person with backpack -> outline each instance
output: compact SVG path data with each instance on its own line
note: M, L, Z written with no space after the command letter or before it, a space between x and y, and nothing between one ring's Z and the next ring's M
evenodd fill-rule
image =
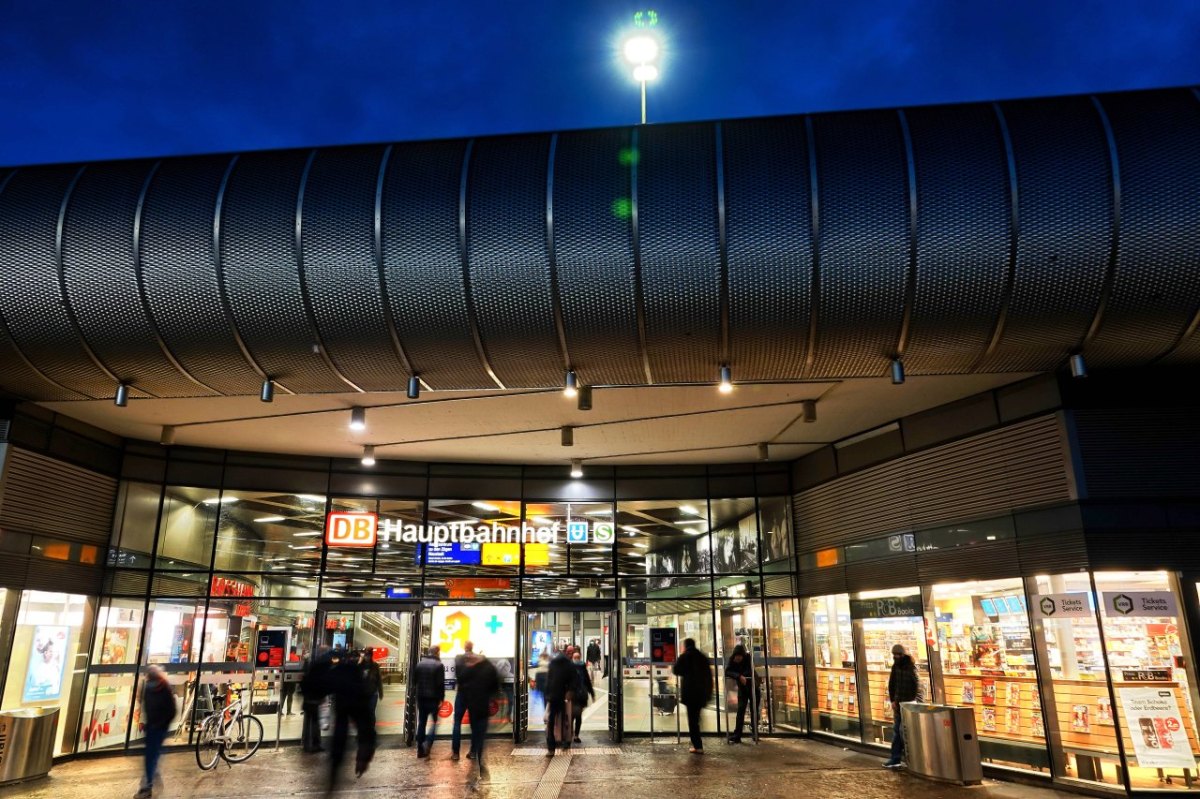
M673 667L673 671L680 679L680 701L687 707L688 727L691 744L690 753L703 754L703 743L700 731L700 712L713 698L713 677L709 658L697 648L694 639L688 638L683 641L684 651L680 654Z
M142 720L145 728L144 747L144 776L139 790L135 796L139 799L148 799L152 796L153 786L162 749L171 723L177 715L177 708L173 691L161 667L152 664L147 667L141 702Z
M571 711L573 722L573 733L572 742L577 744L581 742L580 734L584 709L590 701L595 699L595 693L590 671L590 664L584 663L579 648L574 648L571 655L572 664L576 671Z
M560 651L551 660L547 670L545 700L547 709L546 728L547 756L553 756L556 746L569 751L572 742L570 704L575 692L577 673L572 663L564 651Z
M905 750L900 703L919 700L921 687L914 660L899 643L891 648L894 660L888 680L888 700L892 704L894 724L893 738L890 757L882 764L886 768L900 768Z
M434 645L429 648L426 654L416 666L414 678L418 712L418 721L416 737L418 759L428 757L436 732L438 717L438 710L445 697L445 667L440 658L440 646ZM431 727L427 733L427 722Z

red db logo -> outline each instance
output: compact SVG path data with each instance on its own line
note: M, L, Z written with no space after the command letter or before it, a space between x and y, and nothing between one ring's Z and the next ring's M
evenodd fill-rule
M328 515L325 540L327 545L333 547L375 547L377 539L377 516L373 513L359 513L333 512Z

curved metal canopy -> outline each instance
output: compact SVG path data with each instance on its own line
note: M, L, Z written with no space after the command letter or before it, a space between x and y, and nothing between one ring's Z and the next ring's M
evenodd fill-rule
M35 400L109 398L122 381L138 396L255 395L266 377L293 393L402 390L414 372L431 389L556 387L569 367L591 385L714 382L727 363L735 381L782 381L881 376L899 356L909 374L1042 371L1081 351L1093 368L1200 361L1200 95L1191 89L415 143L0 170L0 390Z

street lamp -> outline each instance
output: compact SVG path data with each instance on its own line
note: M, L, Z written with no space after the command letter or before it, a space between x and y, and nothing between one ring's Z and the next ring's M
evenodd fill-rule
M652 36L640 33L632 36L625 41L623 51L626 61L633 66L633 78L640 84L641 94L641 123L646 125L646 87L648 82L655 80L659 77L659 70L655 63L660 55L660 49L658 41Z

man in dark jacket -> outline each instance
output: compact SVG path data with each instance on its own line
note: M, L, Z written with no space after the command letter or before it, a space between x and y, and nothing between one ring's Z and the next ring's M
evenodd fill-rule
M691 744L690 752L699 754L703 752L703 743L700 733L700 712L711 701L713 694L713 678L709 658L697 648L694 639L688 638L684 640L684 651L679 656L673 667L674 674L680 677L680 701L687 707L688 725Z
M586 661L594 674L600 671L600 665L602 657L598 640L594 639L588 645L586 653Z
M369 669L358 653L340 652L333 660L329 676L329 683L334 699L335 716L330 759L330 792L334 788L338 772L347 747L350 723L355 723L357 742L355 773L358 777L367 770L375 752L375 724L371 706L373 689L368 680Z
M460 751L462 722L466 707L461 682L462 675L466 668L466 662L473 652L473 641L467 641L463 643L464 652L455 657L455 674L456 690L452 723L452 760L458 760ZM474 754L473 750L468 753L469 758Z
M920 692L920 684L914 660L899 643L891 648L894 660L888 682L888 697L893 709L894 727L890 758L882 764L887 768L895 768L900 767L905 750L901 718L900 703L918 700Z
M560 724L567 711L566 700L574 696L577 672L565 652L560 651L551 660L547 670L545 700L548 713L546 727L548 756L553 756L556 745L555 740L556 725ZM564 739L559 742L564 750L570 749L570 739Z
M487 658L476 654L470 654L465 657L464 668L458 679L458 689L464 700L471 725L471 745L478 768L478 777L486 781L490 776L483 756L492 701L501 688L498 670Z
M745 720L747 704L751 701L755 687L754 681L755 677L750 657L744 645L738 644L734 649L725 670L726 683L736 690L737 704L736 726L729 736L729 742L735 744L740 743ZM752 711L751 725L756 723Z
M321 742L321 724L320 719L321 707L328 694L328 675L332 667L331 658L323 647L322 650L306 659L304 666L304 673L300 685L302 697L302 747L304 752L311 753L324 751Z
M137 799L148 799L152 794L152 789L163 744L168 733L170 724L176 716L177 710L173 691L163 671L156 665L147 666L141 704L142 720L145 728L144 749L144 760L145 768L143 781L136 795Z
M594 688L589 669L590 665L583 662L580 650L576 647L572 653L572 664L576 671L576 677L572 699L573 731L573 743L581 743L580 736L583 712L589 701L595 699Z
M418 712L418 722L416 738L418 758L428 757L436 731L439 707L444 700L445 692L445 668L440 659L440 647L435 645L430 647L425 656L416 666L414 678ZM427 735L426 729L428 719L432 721Z

